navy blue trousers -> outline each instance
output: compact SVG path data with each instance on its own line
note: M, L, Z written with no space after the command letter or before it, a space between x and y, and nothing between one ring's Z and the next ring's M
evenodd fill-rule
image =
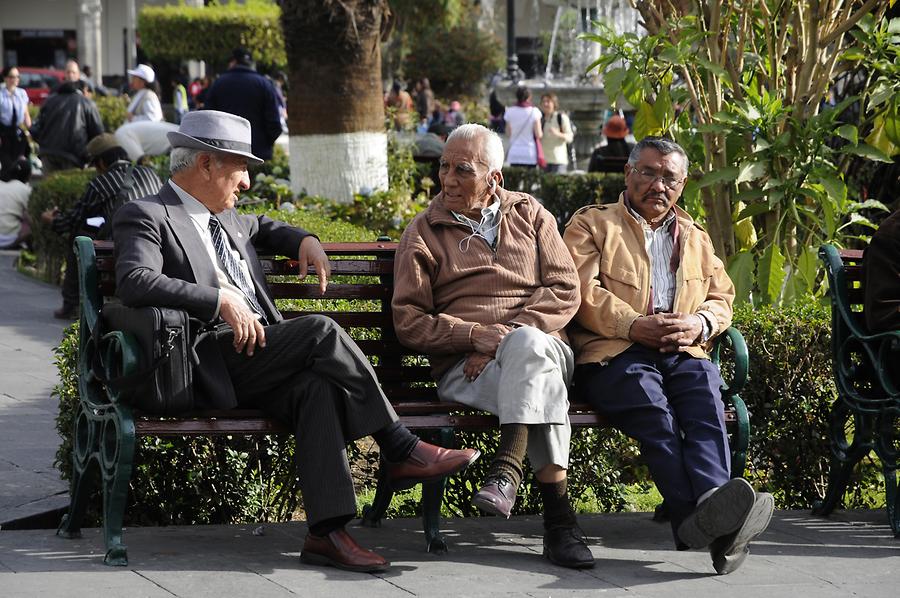
M664 353L636 344L604 365L592 363L577 366L574 377L576 396L604 415L612 425L639 442L642 454L656 485L666 502L674 531L693 510L698 497L708 490L726 483L730 477L730 452L724 424L724 412L720 389L722 382L717 367L708 360L696 358L686 353Z

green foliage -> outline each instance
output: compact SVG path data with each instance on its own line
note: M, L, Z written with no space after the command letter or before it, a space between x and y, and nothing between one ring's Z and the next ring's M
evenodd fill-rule
M108 132L113 132L125 122L127 117L127 108L129 101L127 97L123 96L94 96L94 100L98 108L104 128Z
M831 308L806 295L784 308L740 306L735 312L734 323L746 339L750 357L749 380L742 394L751 414L750 458L748 462L749 477L774 494L778 508L808 508L823 496L826 488L830 453L828 437L830 407L837 398L831 363ZM870 461L864 461L854 474L845 501L847 508L874 507L873 497L882 496L879 468Z
M61 279L62 266L65 262L65 255L72 241L68 236L62 236L53 231L50 226L42 222L41 215L44 211L57 207L63 212L73 207L82 196L88 184L97 173L93 170L79 170L75 169L52 173L35 185L28 203L28 213L32 223L33 244L36 257L36 276L48 282L58 283Z
M824 277L808 258L823 242L843 246L866 236L874 227L867 212L887 209L877 201L864 201L862 188L849 187L843 173L852 156L887 162L886 151L894 151L889 135L900 96L897 61L900 20L876 22L875 15L844 14L839 22L821 21L809 4L734 3L727 6L708 1L683 6L661 21L646 7L639 8L653 35L618 34L606 24L596 23L599 32L582 36L603 45L605 51L590 67L603 73L607 95L618 104L624 99L637 109L634 136L669 135L686 148L693 168L685 191L692 214L706 224L718 253L728 260L731 277L739 280L737 301L764 304L789 303L810 292L822 294ZM858 62L871 75L862 97L849 97L834 107L828 99L838 77ZM839 25L852 30L852 37L831 34ZM843 63L825 59L832 53L844 57ZM846 109L857 106L858 118Z
M479 96L480 86L487 76L503 66L503 58L498 41L492 34L480 30L472 23L444 30L436 30L412 40L409 54L404 61L404 74L411 79L428 77L436 94Z
M537 169L507 167L503 169L505 189L525 192L535 196L557 218L561 231L573 213L582 206L597 203L613 203L617 201L620 193L625 190L624 175L615 173L558 174L546 173Z
M451 29L460 25L466 17L471 15L475 8L470 0L433 0L425 3L420 0L390 0L391 20L391 29L388 38L382 45L381 51L382 59L382 71L387 78L404 76L403 65L405 58L410 54L412 41L431 35L434 31Z
M138 31L141 36L142 47L151 60L179 63L189 59L204 60L216 70L223 70L233 49L240 46L249 49L257 63L268 68L284 68L287 63L280 20L281 10L275 3L258 0L249 0L243 3L232 2L198 7L179 5L157 6L143 6L138 16Z

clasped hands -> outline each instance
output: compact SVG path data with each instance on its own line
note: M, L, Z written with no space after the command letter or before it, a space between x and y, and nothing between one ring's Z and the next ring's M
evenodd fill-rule
M686 348L696 343L703 331L702 316L696 314L674 313L661 313L652 315L639 317L633 323L629 332L630 340L665 353L682 351Z
M228 293L220 292L221 300L219 314L224 321L231 326L234 333L233 346L237 354L246 350L248 357L253 355L256 347L264 348L266 343L264 327L256 315L244 301ZM330 262L319 240L313 236L306 236L300 244L298 259L299 265L299 277L302 281L309 272L309 267L313 266L318 276L320 293L324 295L331 273Z
M503 338L511 331L512 327L501 324L492 324L490 325L477 325L472 329L471 336L475 351L467 356L463 369L467 380L474 381L484 369L490 361L494 359L498 347Z

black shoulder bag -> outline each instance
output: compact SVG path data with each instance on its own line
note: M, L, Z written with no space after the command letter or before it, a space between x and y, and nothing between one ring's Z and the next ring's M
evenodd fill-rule
M102 309L101 325L106 332L117 331L128 333L135 339L139 353L137 371L127 375L110 371L105 357L110 353L110 335L103 334L97 346L98 358L94 362L94 374L115 393L120 401L144 412L164 416L172 416L194 409L193 367L198 361L195 349L198 343L212 333L198 319L190 318L185 310L155 307L129 308L118 302L107 302Z

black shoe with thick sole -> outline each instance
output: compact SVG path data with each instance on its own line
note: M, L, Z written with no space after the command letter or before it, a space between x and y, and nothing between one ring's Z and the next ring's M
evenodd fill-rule
M554 564L568 568L581 569L592 568L595 564L594 558L581 531L577 525L555 526L545 531L543 539L543 554Z

